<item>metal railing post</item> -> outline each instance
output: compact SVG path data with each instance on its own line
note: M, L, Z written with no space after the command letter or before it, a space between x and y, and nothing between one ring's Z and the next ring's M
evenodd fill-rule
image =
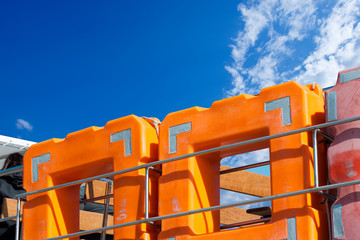
M19 240L20 238L20 214L21 204L21 200L18 196L17 201L17 207L16 222L16 238L14 239Z
M145 219L148 219L149 217L149 167L146 167L145 170Z
M317 139L317 135L318 129L314 129L316 130L313 130L313 150L314 168L314 179L315 187L317 187L319 186L318 169L318 154Z

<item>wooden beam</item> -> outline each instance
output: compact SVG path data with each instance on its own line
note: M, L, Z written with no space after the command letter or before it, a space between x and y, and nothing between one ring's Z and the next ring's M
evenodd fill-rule
M89 230L102 227L103 218L103 214L102 213L98 213L81 210L80 211L80 230ZM109 215L108 214L107 226L112 226L113 224L113 216ZM110 230L105 233L109 234L113 234L113 230Z
M88 182L86 185L86 191L85 191L87 199L98 197L106 195L107 183L103 181L95 180L91 182ZM106 199L102 199L102 200L93 201L96 203L106 204L105 203ZM110 198L110 205L113 205L113 198ZM114 186L112 185L111 191L111 195L113 192L113 188Z
M80 211L80 230L89 230L102 227L103 218L103 214L102 213L98 213L81 210ZM17 204L17 200L16 199L4 198L3 200L2 209L2 213L1 218L5 217L14 216L16 215ZM108 216L108 222L107 220L108 225L106 226L112 226L113 224L113 216L109 215ZM113 230L109 230L106 234L113 234Z
M220 175L220 188L250 195L262 197L271 196L271 190L270 177L255 173L243 170L239 171ZM221 164L221 171L232 168Z
M4 198L3 201L2 205L2 209L1 218L9 217L14 216L17 214L17 201L16 199ZM21 202L21 210L20 214L22 214L22 211L24 202Z
M220 223L223 224L230 224L240 222L249 221L251 220L260 219L260 216L254 215L255 214L250 214L246 212L246 209L244 209L236 207L232 207L228 208L225 208L220 210Z

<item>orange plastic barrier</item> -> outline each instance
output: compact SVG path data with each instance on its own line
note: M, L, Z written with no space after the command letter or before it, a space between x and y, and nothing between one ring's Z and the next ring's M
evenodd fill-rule
M328 154L329 176L331 183L337 183L356 180L360 179L360 122L356 121L330 127L329 129L334 137L334 141L328 149ZM344 119L352 117L360 116L360 106L359 104L360 94L359 90L360 86L360 67L340 72L338 78L336 85L326 93L326 105L327 121L331 121ZM333 239L360 239L360 231L357 229L360 224L360 185L343 187L338 190L337 199L332 207L332 215Z
M242 95L214 102L210 109L196 107L169 114L160 125L159 161L165 159L237 142L270 135L324 122L324 103L321 89L317 86L304 86L293 82L283 84L263 89L258 96ZM301 133L241 147L163 164L163 173L159 181L159 216L219 205L219 165L222 158L259 149L269 148L270 154L271 184L273 195L306 189L314 186L313 171L312 142L311 133ZM168 219L162 221L162 229L158 239L244 239L248 240L269 239L328 239L326 213L325 208L320 204L321 198L318 194L306 194L272 201L272 214L270 222L262 225L247 227L231 230L220 230L219 211L208 212ZM325 159L320 156L320 183L325 184Z
M157 152L158 138L156 129L145 119L134 116L129 116L108 122L104 128L92 127L70 134L64 139L53 139L31 146L24 156L24 187L28 192L69 182L131 167L157 160ZM29 196L24 208L24 239L28 240L49 238L79 231L79 185L78 185ZM114 224L118 224L138 220L144 217L144 181L145 169L114 176ZM156 239L157 229L147 224L115 229L114 239ZM157 189L151 186L157 185L156 176L151 176L150 193L150 215L157 214Z

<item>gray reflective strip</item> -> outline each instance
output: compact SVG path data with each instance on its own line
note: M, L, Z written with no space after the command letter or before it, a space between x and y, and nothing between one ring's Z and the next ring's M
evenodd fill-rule
M170 237L172 238L168 238L167 240L176 240L176 238L174 237Z
M283 126L290 125L291 123L291 118L290 101L290 97L283 97L285 98L278 99L268 102L265 103L265 112L281 108L282 114L282 122Z
M296 222L296 218L289 218L291 219L287 219L287 230L288 236L287 240L295 240L297 239Z
M356 70L340 74L340 83L344 83L350 81L360 78L360 69L358 69Z
M177 134L187 132L191 130L191 122L188 122L186 123L174 126L169 128L169 154L178 152L177 151Z
M119 141L124 140L125 148L125 156L131 155L132 153L131 136L131 129L127 129L110 135L110 142L115 142Z
M340 204L333 206L333 228L334 238L339 238L344 236L343 224L342 217L342 205Z
M33 182L38 181L39 177L38 170L38 165L42 163L44 163L50 161L50 153L48 153L43 155L42 155L32 158L32 180Z
M332 121L337 120L337 96L336 91L332 91L327 93L327 119L328 121Z

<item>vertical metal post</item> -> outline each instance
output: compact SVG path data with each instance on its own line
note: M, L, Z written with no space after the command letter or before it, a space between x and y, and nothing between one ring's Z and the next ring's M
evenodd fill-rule
M20 198L17 198L17 208L16 223L16 238L14 239L19 240L20 238L20 216L21 202Z
M149 217L149 167L146 167L145 172L145 219L148 219Z
M314 129L316 130L313 130L313 150L314 168L314 177L315 187L317 187L319 186L318 171L318 156L317 139L317 135L318 129Z

